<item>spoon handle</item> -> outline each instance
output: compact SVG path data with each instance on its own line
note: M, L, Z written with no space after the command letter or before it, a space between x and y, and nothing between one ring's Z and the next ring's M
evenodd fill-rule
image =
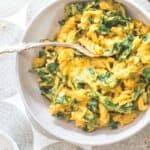
M80 52L87 56L92 57L99 57L99 55L96 55L92 53L85 48L78 44L67 43L61 42L40 42L36 43L22 43L15 45L10 46L8 47L0 48L0 56L1 54L12 53L20 53L21 51L28 50L34 48L49 46L54 46L67 47L72 48L78 51L79 52Z
M49 46L56 46L67 47L74 48L74 44L59 42L40 42L38 43L22 43L15 45L10 46L8 47L0 48L0 54L11 53L18 53L22 51L34 48Z

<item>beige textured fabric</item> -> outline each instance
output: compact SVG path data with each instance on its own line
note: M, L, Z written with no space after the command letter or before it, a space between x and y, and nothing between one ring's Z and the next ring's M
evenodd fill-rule
M17 109L18 108L7 102L0 102L0 130L9 135L16 143L19 149L20 150L32 150L33 148L33 134L31 126L29 122L22 112L21 111ZM0 146L0 150L4 150L6 149L2 149L1 144ZM2 142L1 140L0 143ZM15 100L14 98L13 100Z
M0 100L5 99L3 98L9 97L15 94L17 90L16 83L16 78L15 71L16 73L15 66L15 60L16 56L15 54L9 55L5 54L7 55L4 55L0 56ZM22 29L16 25L6 21L2 20L0 20L0 47L10 45L18 42L19 41L22 34Z

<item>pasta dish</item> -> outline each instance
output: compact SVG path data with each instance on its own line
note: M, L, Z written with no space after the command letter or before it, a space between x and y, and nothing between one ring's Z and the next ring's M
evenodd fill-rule
M73 43L78 43L93 53L101 56L97 58L88 57L71 48L48 46L40 50L38 57L33 59L33 69L38 75L38 81L41 92L46 98L50 100L49 112L60 119L74 122L77 127L81 128L85 131L91 132L99 128L108 127L116 129L120 126L126 125L134 121L141 112L145 111L149 108L150 98L150 28L140 21L133 19L127 15L124 6L120 3L109 0L91 0L93 1L88 1L72 3L67 4L64 9L65 13L65 18L59 22L60 26L60 30L56 34L55 38L51 40L55 41ZM50 41L50 39L46 39L45 42Z

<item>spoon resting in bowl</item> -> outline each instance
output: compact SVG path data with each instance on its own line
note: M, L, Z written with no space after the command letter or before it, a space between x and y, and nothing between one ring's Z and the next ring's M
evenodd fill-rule
M53 46L66 47L73 48L73 49L78 51L79 52L80 52L89 57L99 57L99 55L94 54L82 46L78 44L67 43L61 42L41 42L37 43L21 43L17 45L13 45L9 47L0 48L0 56L1 54L12 53L20 53L20 52L34 48L49 46Z

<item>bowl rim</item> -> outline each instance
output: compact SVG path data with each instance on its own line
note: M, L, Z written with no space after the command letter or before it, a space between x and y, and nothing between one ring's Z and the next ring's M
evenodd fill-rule
M17 85L19 94L20 94L23 101L24 107L25 105L26 110L36 122L37 124L49 134L50 134L55 137L59 139L62 139L69 142L76 144L84 145L89 146L97 146L108 145L119 142L128 138L138 133L139 132L150 123L150 119L145 119L142 125L137 128L133 131L119 138L115 139L112 138L112 140L108 142L106 141L102 143L97 143L99 142L94 143L89 141L86 142L77 140L76 141L71 138L66 137L68 136L63 136L57 133L52 131L50 132L46 126L41 123L39 119L34 116L34 114L26 102L26 97L25 99L24 93L22 89L20 78L19 69L19 54L17 54L16 59L16 67ZM57 3L61 0L53 0L52 2L45 7L44 7L32 18L30 22L27 26L25 31L22 37L21 41L24 42L24 40L28 31L36 19L50 7L56 3ZM134 2L133 2L129 0L122 0L126 3L131 6L135 8L150 21L150 17L145 10L142 9L142 7Z

